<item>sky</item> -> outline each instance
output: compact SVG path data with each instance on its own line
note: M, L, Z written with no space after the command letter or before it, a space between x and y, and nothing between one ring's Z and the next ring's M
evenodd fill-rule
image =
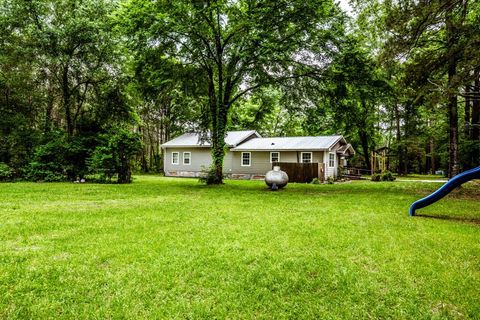
M347 13L348 15L352 16L352 9L348 2L348 0L337 0L337 1L339 4L341 9Z

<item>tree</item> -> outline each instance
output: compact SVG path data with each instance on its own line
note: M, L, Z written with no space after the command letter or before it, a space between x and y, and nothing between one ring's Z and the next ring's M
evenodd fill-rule
M141 149L141 144L140 135L124 128L118 127L112 129L101 137L102 142L97 146L88 162L89 162L89 169L94 173L100 173L103 178L111 179L113 175L117 175L117 182L122 184L131 182L132 168L132 163L134 158Z
M123 53L109 16L117 2L113 0L92 1L14 0L0 2L0 111L0 161L10 166L16 178L21 177L36 180L56 180L73 179L86 173L86 160L98 143L97 135L120 123L132 125L135 120L127 94L126 78L122 71Z
M384 47L386 55L394 59L401 57L406 60L405 67L405 74L409 75L417 95L416 100L423 95L427 95L429 91L434 90L443 98L441 102L446 105L448 119L449 149L448 173L450 177L456 175L459 171L459 151L458 98L462 84L462 75L472 74L478 60L478 54L469 54L472 46L478 45L478 37L476 33L480 15L478 4L472 4L467 1L460 1L445 0L441 1L401 1L396 3L384 2L385 14L385 28L392 33ZM477 62L471 63L472 58Z
M198 127L202 109L202 91L204 91L205 85L199 76L199 70L192 65L186 66L173 58L164 57L158 58L164 54L160 49L136 43L130 45L132 56L127 65L126 72L132 75L131 95L136 97L136 108L141 121L139 128L142 134L144 147L141 157L141 167L144 172L159 171L163 168L161 161L161 145L188 128L192 130Z
M238 103L233 106L231 112L229 128L236 130L255 130L263 136L296 136L304 134L304 129L302 125L305 119L302 108L298 108L299 100L296 101L296 106L290 105L288 97L281 89L271 86L261 88L255 91L250 95L244 99L239 99Z
M88 103L89 96L95 87L110 79L118 70L118 64L115 64L115 38L110 30L110 21L106 17L110 11L114 9L113 1L105 0L98 1L88 0L83 1L67 0L62 1L46 0L32 0L19 5L26 13L28 28L23 29L28 39L26 45L36 52L38 73L45 76L45 85L50 91L49 96L53 99L58 97L66 131L70 136L75 133L79 119ZM50 122L54 106L52 102L46 109L46 123Z
M124 24L135 41L141 41L163 49L164 55L174 57L184 65L192 64L200 70L207 87L203 95L207 98L204 128L208 129L212 147L212 156L217 178L214 183L221 183L227 123L232 105L240 98L258 88L280 82L305 77L320 79L323 72L337 52L337 41L342 33L342 18L333 2L316 0L308 1L295 0L233 1L222 0L214 1L159 1L131 0L126 3L121 14L126 17Z

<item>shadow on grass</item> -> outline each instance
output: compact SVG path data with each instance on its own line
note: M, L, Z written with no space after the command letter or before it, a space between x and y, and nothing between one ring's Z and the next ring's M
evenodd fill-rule
M455 216L441 215L435 216L437 215L421 214L416 214L415 217L431 219L443 220L454 221L465 223L469 223L473 224L480 225L480 217L461 217Z

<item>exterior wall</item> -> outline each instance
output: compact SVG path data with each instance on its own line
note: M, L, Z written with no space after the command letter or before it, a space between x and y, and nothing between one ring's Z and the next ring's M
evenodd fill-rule
M164 148L164 171L166 176L198 177L199 173L202 171L203 167L208 167L212 164L211 157L210 148L206 147L199 147L195 148ZM191 152L191 165L183 165L183 152ZM179 164L177 165L172 164L172 152L179 152Z
M230 156L228 164L225 160L225 167L229 166L225 173L244 174L264 175L272 168L272 164L270 161L270 151L251 151L251 166L241 166L241 151L237 151L233 152L229 152ZM301 158L301 151L280 151L280 162L299 162L296 160ZM323 152L314 151L312 154L312 161L321 163L323 160Z
M338 174L338 170L340 162L341 161L339 155L335 152L342 146L342 142L337 142L331 150L332 151L328 151L324 152L324 160L326 171L325 169L325 174L326 178L330 176L330 177L337 178ZM330 167L329 164L329 154L332 153L335 155L334 167Z
M336 151L326 151L325 153L324 151L324 156L325 162L324 160L325 168L325 177L331 177L336 178L338 169L338 155L334 152ZM330 167L329 164L329 154L332 153L335 155L334 167Z
M200 147L196 148L164 148L164 171L166 176L193 177L198 177L201 173L203 167L208 167L212 164L210 149L205 147ZM263 177L272 167L270 160L270 151L251 151L251 166L241 166L241 156L242 152L238 151L228 151L225 156L224 161L224 173L233 178L241 178L248 179L258 177ZM298 162L297 159L301 159L301 151L280 151L280 162ZM324 152L312 151L312 161L320 163L324 162ZM183 152L191 152L191 165L183 165ZM179 152L179 165L172 164L172 152Z

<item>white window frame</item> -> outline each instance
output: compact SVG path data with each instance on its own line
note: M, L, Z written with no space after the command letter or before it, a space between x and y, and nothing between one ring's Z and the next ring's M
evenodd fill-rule
M183 152L183 165L191 165L191 152ZM188 157L189 163L185 163L185 155L188 154Z
M312 152L301 152L301 159L300 157L301 163L313 163L313 156ZM306 154L310 154L310 162L304 162L303 155Z
M179 165L180 163L180 153L178 152L172 152L171 160L171 164L174 165ZM177 154L177 162L174 162L174 154Z
M250 167L252 162L251 153L252 152L241 152L241 166L244 167ZM244 158L243 157L244 154L248 154L249 156L249 161L248 165L243 163Z
M329 153L328 164L329 168L333 168L335 167L336 157L335 153ZM331 155L333 155L333 159L330 158ZM333 162L333 167L331 164L332 160Z
M274 161L272 159L272 155L273 153L277 153L278 155L278 160L276 161L275 162L280 162L280 152L270 152L270 163L273 163Z

